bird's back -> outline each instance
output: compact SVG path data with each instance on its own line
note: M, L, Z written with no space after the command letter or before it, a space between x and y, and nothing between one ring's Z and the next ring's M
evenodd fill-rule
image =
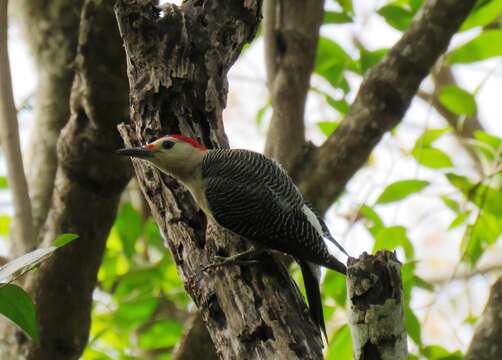
M206 195L209 207L215 220L224 227L240 235L274 249L285 252L297 258L302 258L326 266L330 267L332 258L318 230L305 213L306 204L302 195L284 170L274 161L261 154L245 150L218 149L209 151L204 157L202 165L202 172L203 178L206 183Z

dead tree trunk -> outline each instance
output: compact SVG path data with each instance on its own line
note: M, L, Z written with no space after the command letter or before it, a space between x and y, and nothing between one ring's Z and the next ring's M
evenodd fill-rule
M347 282L350 305L349 312L349 324L352 332L354 356L355 360L373 359L377 360L407 360L407 338L404 319L402 282L400 272L400 264L394 252L382 251L373 256L363 253L358 259L350 258L348 262L348 269Z
M253 38L261 16L261 1L187 1L180 7L168 4L160 11L148 1L120 0L115 8L127 55L131 98L131 123L120 128L126 143L136 145L162 133L182 133L197 138L208 148L228 146L222 123L222 111L226 104L227 84L227 72L238 56L244 44ZM214 255L230 255L246 248L248 243L225 232L215 225L207 223L203 214L196 206L186 190L171 178L161 174L151 167L141 162L133 163L143 191L176 262L187 291L199 308L220 357L227 359L318 359L323 357L320 335L308 316L304 301L286 270L270 260L253 267L230 267L207 273L201 270L211 262Z

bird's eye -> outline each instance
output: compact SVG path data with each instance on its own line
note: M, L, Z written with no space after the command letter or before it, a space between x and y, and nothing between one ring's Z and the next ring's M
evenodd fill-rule
M175 144L174 142L167 140L165 140L164 142L163 140L162 147L165 149L171 149Z

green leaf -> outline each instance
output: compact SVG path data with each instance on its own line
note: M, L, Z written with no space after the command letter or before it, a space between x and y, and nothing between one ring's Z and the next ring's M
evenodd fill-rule
M259 125L261 124L268 110L271 109L271 104L270 100L260 108L257 113L255 119L256 124Z
M349 14L353 14L353 5L352 0L336 0L336 2L340 5L344 12Z
M179 340L181 336L182 331L182 327L180 323L173 321L166 320L168 321L161 321L157 322L150 326L139 334L138 343L141 348L150 350L155 349L166 348L174 346Z
M384 226L384 224L382 220L375 210L372 209L372 208L365 204L364 204L360 207L359 214L371 222L370 223L366 225L369 229L373 236L375 236Z
M452 185L461 190L465 197L480 208L484 209L493 214L500 217L502 216L502 192L498 189L479 183L474 184L472 181L465 177L451 173L447 173L446 176L448 180Z
M377 204L382 204L399 201L405 198L414 193L419 192L429 185L429 182L421 180L411 179L407 180L403 180L395 182L387 186L383 193L382 193L377 200Z
M35 343L39 343L39 337L34 304L29 295L21 288L16 285L10 284L0 284L0 313L9 319L21 328L26 334L30 336Z
M352 343L352 339L350 331L348 325L343 325L336 331L335 335L331 338L327 354L327 360L350 360L353 358Z
M502 55L502 30L485 30L477 37L463 45L453 50L448 56L448 62L451 64L462 64L471 63Z
M438 97L443 106L453 113L458 115L473 116L477 112L477 108L476 101L473 95L467 91L455 85L446 85L441 88L438 94Z
M135 246L136 242L143 232L143 220L141 216L136 209L133 208L131 204L127 203L122 206L115 222L115 227L117 228L122 244L125 255L130 259L135 253Z
M341 88L346 94L350 88L344 76L344 71L350 68L354 68L354 63L348 53L337 43L332 40L322 36L319 40L316 58L315 68L314 69L316 73L324 78L335 88Z
M468 324L472 326L474 326L478 320L480 318L472 314L470 314L464 319L464 323Z
M405 317L405 324L407 332L411 339L419 346L422 344L421 335L421 326L416 316L408 305L405 305L404 309Z
M328 137L335 131L339 124L339 122L333 121L322 121L317 124L319 128L323 133L326 137Z
M363 75L372 67L381 61L383 57L387 54L389 49L383 48L385 49L380 49L373 51L369 51L361 46L359 47L360 55L359 63L360 69L360 74Z
M437 148L431 147L426 147L424 148L415 148L412 152L413 156L419 164L430 168L435 169L452 168L453 164L448 155L441 150Z
M353 17L348 14L343 12L329 11L325 11L324 14L323 24L337 24L352 23L353 21Z
M79 235L71 233L65 233L67 234L62 234L60 235L53 241L52 246L58 248L62 247L71 242L79 237Z
M470 214L471 214L471 211L465 211L467 212L462 212L458 213L456 217L454 219L450 224L448 228L448 230L451 230L456 228L464 224L465 224L468 219Z
M4 176L0 176L0 189L4 189L8 188L8 182L6 177Z
M502 11L502 0L493 0L489 1L478 1L478 3L475 7L471 12L461 27L460 31L464 31L478 26L483 26L487 25L496 20Z
M326 94L325 98L329 105L342 114L347 114L349 110L350 106L345 99L337 100L332 97Z
M419 288L432 292L434 291L434 287L433 285L422 278L416 275L414 275L414 285Z
M381 229L376 233L374 246L373 247L373 253L384 249L389 250L393 250L399 247L403 248L407 259L410 259L414 257L414 250L412 244L407 236L406 229L402 226L392 226L388 227L385 227Z
M6 215L0 215L0 235L6 237L8 237L10 231L9 231L11 220L10 216Z
M493 161L497 158L498 154L502 148L502 139L492 134L487 133L483 131L475 131L474 136L475 142L472 143L476 146L479 152L483 154L488 161Z
M48 258L57 248L52 246L45 248L41 248L26 254L11 261L6 264L0 268L0 283L8 283L21 276Z
M441 195L440 197L444 204L451 210L456 213L460 212L460 206L458 202L452 199L445 195Z
M422 354L429 360L463 360L462 352L458 351L454 352L450 352L442 347L437 345L430 345L422 349Z
M327 296L333 298L338 305L344 307L346 303L347 295L347 290L345 278L344 276L336 272L332 271L327 271L326 275L322 284L323 291L322 292L323 296Z
M462 242L462 251L465 255L465 260L467 260L468 264L474 267L488 246L496 242L502 232L502 220L486 211L484 210L473 225L469 225L466 231L466 236Z
M431 147L432 144L441 137L446 134L450 132L451 132L451 128L441 128L437 129L429 129L425 130L423 134L418 138L415 144L415 148Z
M380 15L385 19L388 24L398 30L402 31L408 28L413 18L414 14L409 10L402 7L395 5L391 4L382 7L376 12Z

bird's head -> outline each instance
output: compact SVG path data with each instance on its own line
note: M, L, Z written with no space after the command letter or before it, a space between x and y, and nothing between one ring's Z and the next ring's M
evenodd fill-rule
M207 149L197 141L189 137L181 135L165 135L141 147L126 148L117 150L117 155L128 156L145 160L150 162L161 170L172 175L180 177L185 172L195 165L194 162L199 161L204 153Z

